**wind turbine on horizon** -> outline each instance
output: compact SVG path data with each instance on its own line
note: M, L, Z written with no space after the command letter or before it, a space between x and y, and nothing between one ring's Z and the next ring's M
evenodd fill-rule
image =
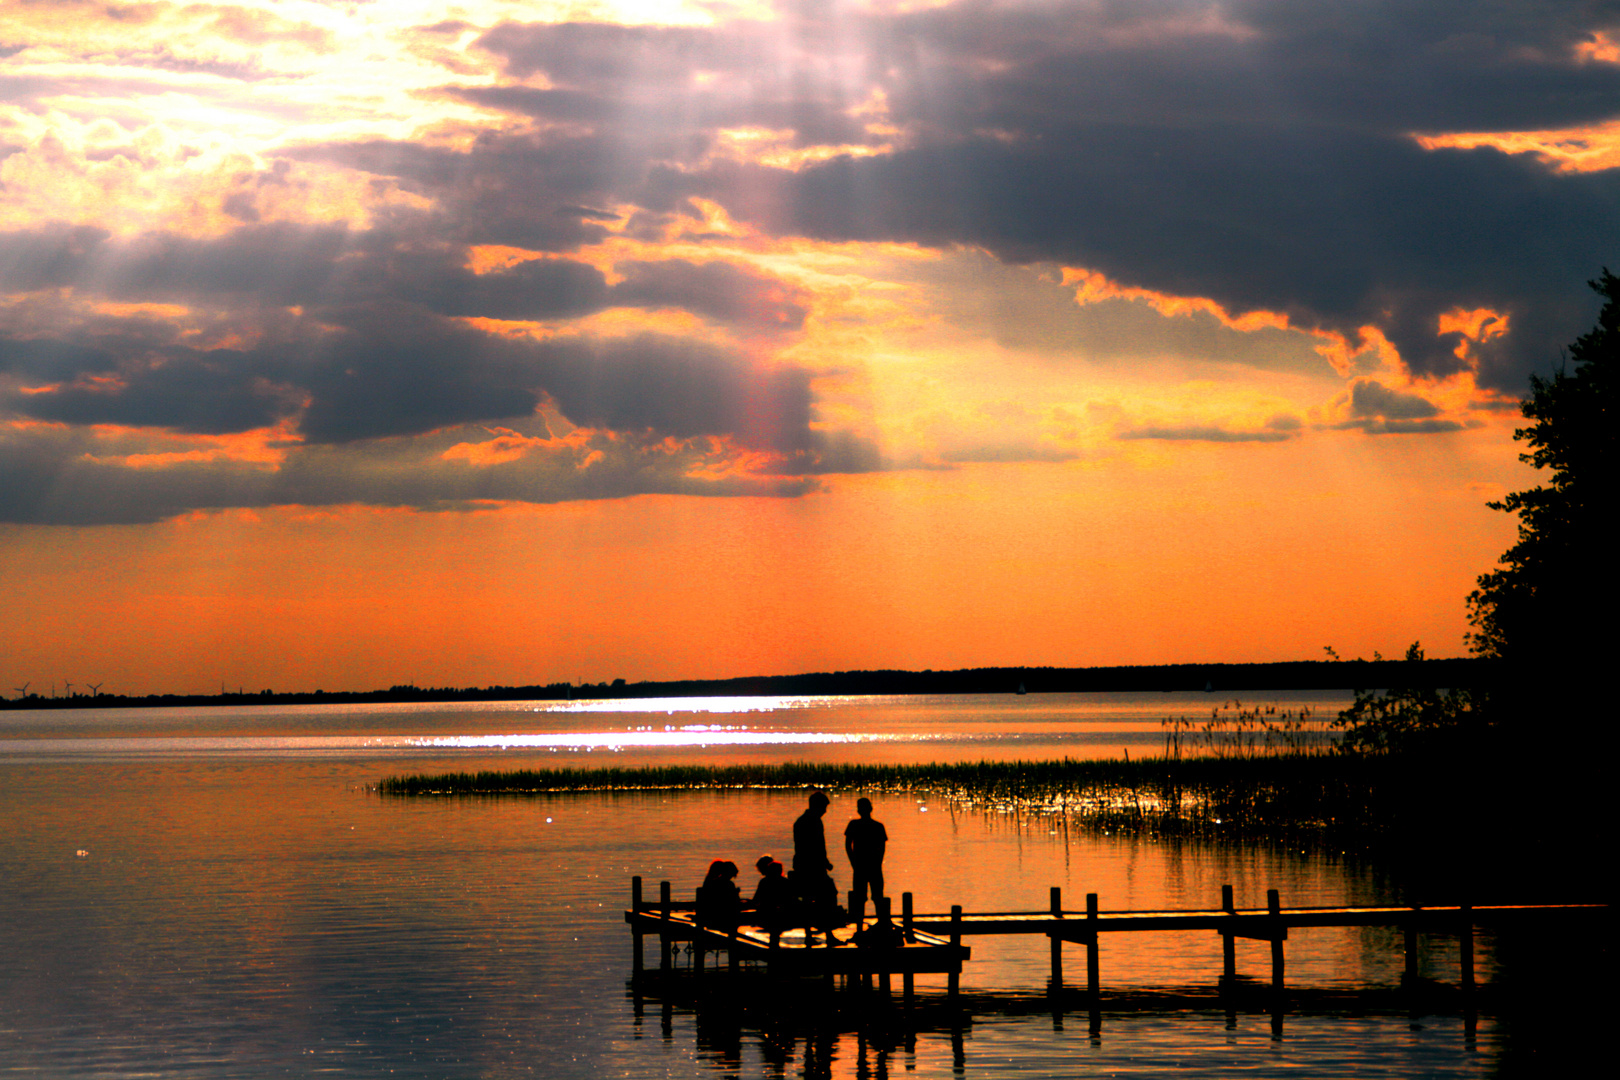
M18 694L20 699L27 697L27 690L31 682L25 682L21 687L13 688Z
M71 683L64 679L64 696L69 697L73 696L71 691L74 684Z
M93 697L99 696L100 688L105 683L99 684L90 684L85 684L91 688Z

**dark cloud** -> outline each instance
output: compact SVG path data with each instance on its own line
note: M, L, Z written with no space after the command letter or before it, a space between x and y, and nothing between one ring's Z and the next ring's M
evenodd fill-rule
M487 177L504 192L521 172L546 191L588 193L596 205L632 202L656 216L701 194L772 230L816 237L981 246L1010 262L1049 260L1099 269L1125 284L1214 299L1233 310L1281 310L1300 325L1355 335L1362 325L1379 326L1417 373L1443 375L1463 364L1437 330L1441 313L1487 305L1510 316L1511 332L1473 350L1484 386L1519 389L1526 371L1548 364L1595 310L1579 285L1620 248L1620 174L1558 174L1534 159L1488 149L1424 151L1411 133L1565 128L1620 116L1620 65L1581 61L1576 51L1596 30L1620 25L1613 5L1316 2L1253 2L1221 6L1193 3L1078 6L966 3L887 17L798 9L782 25L687 28L501 24L478 40L514 80L544 74L551 89L515 85L445 90L495 108L592 129L586 134L502 135L435 169ZM719 126L793 127L800 142L872 142L849 111L880 89L899 153L834 160L799 172L711 163L704 157ZM479 213L490 233L521 234L523 221ZM373 149L369 168L408 178L411 167L387 168Z
M1281 310L1298 325L1336 329L1353 338L1361 325L1380 326L1416 371L1444 375L1462 363L1437 332L1439 316L1455 307L1490 306L1509 314L1514 330L1479 349L1484 383L1512 381L1570 337L1591 312L1577 285L1620 246L1620 173L1555 176L1535 162L1490 150L1425 152L1412 143L1314 131L1285 133L1205 129L1175 134L1098 129L1026 147L982 139L877 158L839 160L783 180L787 193L755 212L779 227L827 239L909 240L932 245L976 243L1011 261L1051 260L1098 269L1118 280L1176 294L1212 297L1230 310ZM721 183L746 189L741 177Z
M1356 379L1350 389L1346 403L1350 418L1333 426L1343 429L1358 429L1368 434L1431 434L1462 430L1465 425L1441 417L1439 408L1420 395L1393 390L1374 379Z
M615 267L625 278L611 290L614 302L628 306L671 307L692 311L721 322L774 330L799 329L807 313L808 297L799 289L737 265L718 261L696 264L680 258L653 262L631 262Z
M435 218L441 240L448 243L509 245L536 251L563 252L604 240L609 234L597 214L581 212L583 204L608 205L645 170L645 158L616 147L611 139L591 136L550 136L545 139L492 134L465 151L381 139L289 148L280 155L286 159L330 163L396 179L404 189L432 198L438 208Z
M1409 420L1370 418L1343 423L1337 426L1342 429L1354 428L1370 435L1399 434L1439 434L1463 430L1465 425L1451 420L1439 419Z
M1127 440L1141 440L1196 441L1230 443L1237 442L1282 442L1295 437L1293 432L1269 427L1258 430L1233 430L1211 425L1149 426L1126 429L1117 434L1115 438Z
M575 425L681 439L703 436L730 439L743 446L789 454L812 450L810 373L795 367L760 367L735 350L668 336L646 335L600 340L575 335L544 340L504 337L396 300L323 307L306 317L286 317L251 348L198 351L132 334L75 341L58 337L0 338L0 370L56 384L11 394L6 404L20 416L73 423L149 426L202 435L265 428L296 414L298 431L310 442L340 444L369 439L418 435L463 423L520 420L549 399Z
M541 345L535 372L561 411L574 423L617 430L664 432L679 438L728 434L745 446L787 452L811 450L812 399L808 372L794 367L754 369L739 355L681 339L648 335L595 343L584 339Z
M79 525L148 523L198 509L355 504L455 511L500 500L542 503L651 494L793 497L814 489L817 482L802 475L748 476L729 470L720 480L704 474L725 461L725 451L598 433L588 440L510 440L518 445L511 457L485 462L456 453L457 444L494 443L493 434L480 428L447 431L431 438L294 449L278 468L232 461L182 461L159 466L131 466L107 457L107 448L80 429L0 431L0 522Z
M1350 395L1350 412L1356 418L1375 417L1400 420L1426 419L1439 415L1440 409L1419 395L1395 391L1372 379L1358 379L1352 385Z
M235 356L224 352L176 357L143 369L125 379L79 379L51 391L27 395L20 410L34 418L73 424L113 424L164 428L193 434L222 434L268 427L297 411L302 398L293 388L250 377L230 362Z
M348 307L370 303L403 303L447 316L529 321L577 317L612 307L679 307L718 322L751 329L792 330L802 325L808 301L801 289L746 267L722 261L630 261L619 268L625 279L612 287L594 266L567 259L533 259L479 275L468 268L469 249L434 238L430 220L362 232L335 226L249 225L221 238L196 240L165 233L116 243L101 229L57 227L0 234L0 292L21 293L70 286L115 300L221 303L254 307ZM579 219L605 215L582 206L569 209Z

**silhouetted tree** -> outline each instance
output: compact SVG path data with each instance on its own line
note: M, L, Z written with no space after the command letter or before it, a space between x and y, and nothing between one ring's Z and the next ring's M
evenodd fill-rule
M1540 469L1551 469L1550 483L1513 493L1490 507L1519 515L1518 542L1501 556L1501 567L1481 576L1469 599L1472 651L1501 661L1507 681L1498 702L1523 719L1538 705L1589 706L1600 666L1609 659L1614 598L1610 509L1614 502L1614 420L1610 413L1615 373L1620 364L1620 280L1606 269L1590 286L1606 299L1596 327L1569 346L1570 365L1548 378L1531 375L1531 394L1520 403L1523 416L1532 423L1514 434L1531 448L1520 459Z
M1384 690L1356 689L1352 706L1342 712L1331 725L1342 730L1340 752L1363 754L1402 753L1446 749L1453 736L1478 731L1477 694L1469 688L1394 687ZM1404 656L1408 662L1420 663L1426 659L1420 643L1414 641Z

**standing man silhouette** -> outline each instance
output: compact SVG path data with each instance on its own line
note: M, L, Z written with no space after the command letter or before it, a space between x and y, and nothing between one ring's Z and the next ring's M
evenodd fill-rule
M873 806L869 798L861 797L856 805L859 816L848 823L844 832L846 853L852 868L852 890L858 904L865 905L868 885L874 902L884 896L884 880L882 867L888 838L883 824L871 817Z
M816 789L810 794L808 809L796 819L793 828L794 845L793 868L794 883L800 896L806 903L817 905L830 902L836 904L836 887L829 875L832 865L827 857L822 819L830 802L829 797L824 790Z

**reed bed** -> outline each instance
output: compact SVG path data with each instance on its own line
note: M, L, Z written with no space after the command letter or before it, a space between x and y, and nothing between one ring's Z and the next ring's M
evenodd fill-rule
M815 787L848 792L921 794L965 806L1004 812L1062 815L1080 825L1111 832L1329 843L1337 847L1363 846L1376 840L1390 816L1376 798L1381 762L1351 756L1297 751L1264 754L1122 760L993 761L891 765L810 763L527 770L388 777L376 787L384 796L526 796L583 792L805 789Z

